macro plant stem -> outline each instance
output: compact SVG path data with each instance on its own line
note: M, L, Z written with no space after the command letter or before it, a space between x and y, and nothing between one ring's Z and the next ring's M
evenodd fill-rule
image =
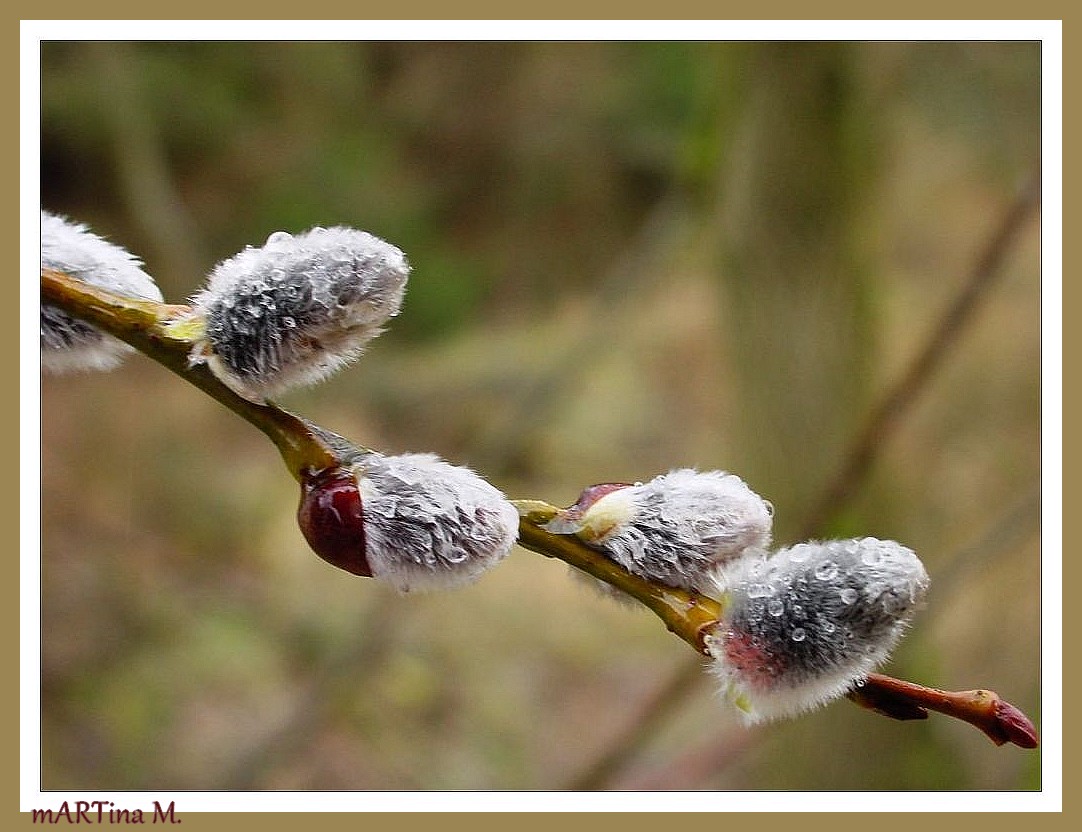
M126 298L56 271L41 270L41 300L100 328L156 361L204 392L262 431L276 445L292 475L300 482L304 469L320 470L338 463L338 455L321 432L302 420L272 404L257 404L241 397L219 381L205 365L191 366L188 357L193 343L168 331L167 324L190 307Z
M716 623L723 610L722 604L713 599L679 589L653 583L630 573L597 551L587 546L573 536L552 534L539 527L554 517L558 508L536 500L512 501L520 511L519 545L544 556L561 560L631 596L655 613L665 624L668 629L702 654L707 655L703 639L707 629Z
M56 271L41 270L41 300L115 336L177 374L261 430L273 441L294 478L303 482L306 472L317 471L347 463L351 454L362 451L336 435L268 403L258 404L242 398L220 382L204 365L192 365L188 360L192 342L167 325L190 307L131 299L103 290ZM573 536L553 534L541 528L559 509L539 500L512 501L520 513L518 544L536 553L565 562L631 596L657 615L668 629L705 657L704 635L721 617L725 606L717 600L648 581L630 573ZM953 692L930 688L879 674L871 674L848 698L865 708L896 719L925 719L930 709L980 727L997 745L1008 742L1030 749L1039 743L1032 723L1019 710L988 690Z

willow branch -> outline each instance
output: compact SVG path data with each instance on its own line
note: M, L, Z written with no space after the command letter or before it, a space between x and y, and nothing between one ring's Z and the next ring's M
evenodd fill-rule
M630 573L597 551L587 546L573 536L551 534L539 526L553 518L558 509L540 501L514 501L520 512L519 545L544 556L561 560L631 596L655 613L670 631L685 641L700 653L708 655L703 640L707 629L716 623L722 612L722 605L713 599L682 590L653 583Z
M993 691L981 689L956 692L926 687L880 674L870 674L865 683L848 695L851 700L878 713L900 720L926 719L928 709L969 723L980 729L997 745L1009 743L1025 748L1035 748L1038 744L1037 733L1032 723L1020 710Z
M538 527L555 513L556 509L538 501L517 501L521 513L519 545L546 556L559 559L613 586L646 606L662 619L668 629L704 655L708 655L702 637L719 619L724 609L717 601L696 594L654 584L630 574L574 537L551 534ZM1036 730L1031 721L1016 707L989 690L945 691L894 678L883 674L872 674L847 697L855 704L887 717L900 720L926 719L930 710L964 721L980 729L998 745L1010 743L1026 748L1035 748L1038 743ZM584 782L592 782L597 776L592 768Z
M87 284L60 272L41 270L41 300L58 307L127 343L207 394L262 431L276 445L292 475L299 480L303 470L329 468L340 461L340 456L323 431L272 404L260 405L242 398L220 382L204 365L192 365L188 359L193 343L169 333L167 324L186 311L188 307L127 298Z
M41 271L41 298L133 346L204 392L265 433L273 441L294 478L301 480L305 471L341 465L356 448L338 436L270 404L257 404L242 398L217 380L204 365L193 365L188 358L193 343L175 334L168 324L189 308L126 298L92 286L57 271ZM703 635L722 617L723 605L711 598L654 583L635 576L572 536L551 534L541 527L555 516L557 508L540 500L521 500L515 502L520 514L519 545L536 553L565 562L640 602L660 618L667 628L701 654L708 656ZM1037 743L1034 727L1018 709L988 691L947 692L874 673L849 698L866 709L897 719L923 719L930 709L976 725L998 743L1009 742L1031 748Z

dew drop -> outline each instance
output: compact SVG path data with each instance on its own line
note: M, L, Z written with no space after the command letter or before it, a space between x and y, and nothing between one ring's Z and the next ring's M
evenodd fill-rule
M811 552L811 547L806 544L798 544L790 550L789 555L790 561L799 563L805 561Z
M803 628L797 627L792 630L791 635L791 639L794 641L799 642L803 641L806 637L806 632Z
M830 581L836 578L838 574L838 566L832 561L828 560L817 566L814 573L816 578L825 581Z
M839 594L840 598L843 603L848 605L854 603L857 599L858 594L856 590L852 588L845 588Z
M275 247L287 243L293 239L292 234L284 231L276 231L269 235L266 241L266 247Z
M784 610L784 605L782 601L776 598L775 598L767 603L767 612L773 617L780 617Z

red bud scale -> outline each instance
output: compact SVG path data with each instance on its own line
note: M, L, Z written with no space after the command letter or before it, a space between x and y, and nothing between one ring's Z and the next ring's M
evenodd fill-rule
M372 572L367 560L362 500L356 479L352 472L341 468L332 468L314 472L305 472L298 515L298 523L305 538L315 553L325 561L355 575L371 577Z

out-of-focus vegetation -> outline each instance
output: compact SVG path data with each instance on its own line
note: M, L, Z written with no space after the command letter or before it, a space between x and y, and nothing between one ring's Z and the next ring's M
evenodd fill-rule
M173 302L194 292L213 263L277 231L348 223L399 244L415 265L403 313L356 367L282 404L362 443L395 452L429 450L476 468L510 495L567 504L590 482L643 479L677 465L734 470L776 505L776 540L789 543L866 413L922 344L1023 178L1039 163L1039 45L1030 43L719 44L644 43L46 43L42 50L42 202L139 253ZM43 789L560 789L604 751L689 651L645 611L598 598L553 562L520 550L474 587L446 594L403 597L329 567L308 552L293 519L298 492L269 443L251 427L146 359L137 356L112 375L42 379ZM898 538L921 553L932 577L930 600L887 672L946 688L993 687L1039 720L1039 255L1037 224L1031 222L975 319L829 532ZM703 683L606 785L617 789L1038 789L1040 753L994 747L973 728L936 716L922 723L895 723L840 702L811 716L747 732Z

